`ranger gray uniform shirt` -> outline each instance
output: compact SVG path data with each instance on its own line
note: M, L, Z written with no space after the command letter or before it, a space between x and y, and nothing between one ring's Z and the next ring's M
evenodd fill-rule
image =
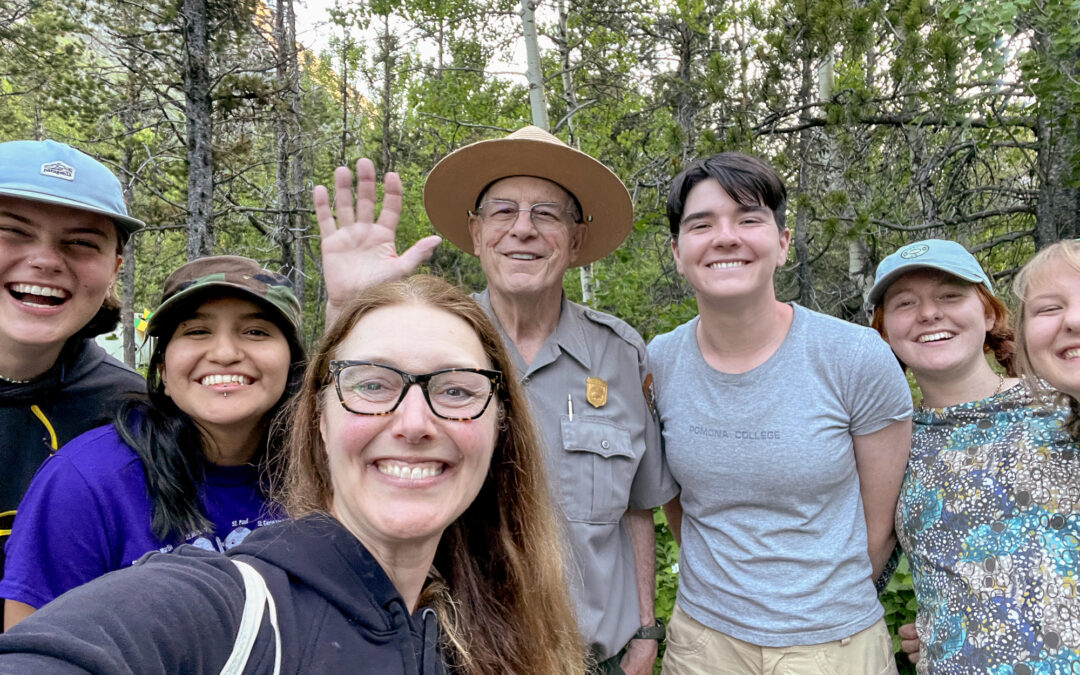
M586 646L594 649L606 660L627 644L641 623L630 536L620 520L627 510L654 508L676 496L678 489L662 461L659 430L641 386L648 373L647 354L643 340L628 324L616 318L563 299L558 326L527 367L495 315L486 291L473 297L494 322L513 361L546 447L546 466L553 500L562 513L568 544L568 576L579 624ZM588 378L594 378L592 400L587 396ZM568 413L568 394L573 404L573 419Z

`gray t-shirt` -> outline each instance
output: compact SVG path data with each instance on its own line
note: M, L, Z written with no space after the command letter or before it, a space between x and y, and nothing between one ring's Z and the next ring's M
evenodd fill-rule
M532 414L544 440L546 465L552 497L560 513L569 551L567 563L571 595L585 644L605 659L619 652L641 624L631 541L622 519L627 509L649 509L669 501L678 491L662 462L659 431L642 389L649 370L644 342L629 325L614 317L562 299L559 324L528 366L505 334L485 292L473 297L492 319L500 333L528 397ZM568 414L568 395L573 404L573 417Z
M716 371L705 362L696 340L697 318L653 340L649 347L668 466L680 487L683 513L678 602L690 616L707 626L752 644L775 647L820 643L845 638L872 625L884 614L874 591L852 436L870 434L913 414L907 382L887 345L874 331L793 305L793 322L782 344L765 363L740 375Z

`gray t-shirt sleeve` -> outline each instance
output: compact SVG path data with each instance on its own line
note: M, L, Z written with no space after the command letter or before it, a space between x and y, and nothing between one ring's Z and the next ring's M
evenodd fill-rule
M902 369L886 342L872 330L860 330L860 338L855 348L851 350L851 362L847 370L848 376L845 386L848 392L845 399L849 407L851 433L856 436L867 435L882 429L894 422L911 417L913 410L911 393Z

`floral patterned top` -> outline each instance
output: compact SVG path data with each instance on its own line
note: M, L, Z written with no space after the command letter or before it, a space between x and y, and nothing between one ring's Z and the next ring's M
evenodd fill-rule
M910 563L918 606L916 626L922 644L917 672L943 674L1042 675L1080 675L1080 450L1061 428L1067 411L1042 405L1020 384L988 399L941 409L918 409L915 414L912 450L896 513L897 534Z

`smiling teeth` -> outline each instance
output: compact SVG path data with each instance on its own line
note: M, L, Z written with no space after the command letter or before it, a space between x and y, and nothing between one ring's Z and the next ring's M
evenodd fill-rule
M233 384L246 385L250 384L250 379L242 375L231 374L225 375L210 375L203 377L200 381L201 385L208 386L223 384Z
M1080 357L1080 348L1070 348L1063 353L1063 358L1067 359L1071 359L1075 358Z
M920 336L919 337L916 342L923 343L947 339L954 337L954 333L947 331L942 331Z
M381 473L399 478L415 480L432 477L439 475L443 472L443 465L440 463L426 463L422 465L410 465L405 463L381 461L376 463L377 470Z
M62 299L66 297L66 292L61 289L52 287L32 285L23 283L16 283L11 285L11 290L18 293L43 296L60 298Z
M513 253L515 254L510 254L510 258L517 260L533 260L538 259L536 255L531 254Z
M741 261L728 261L724 262L719 262L711 264L707 266L712 269L726 269L740 267L745 265L745 262Z

